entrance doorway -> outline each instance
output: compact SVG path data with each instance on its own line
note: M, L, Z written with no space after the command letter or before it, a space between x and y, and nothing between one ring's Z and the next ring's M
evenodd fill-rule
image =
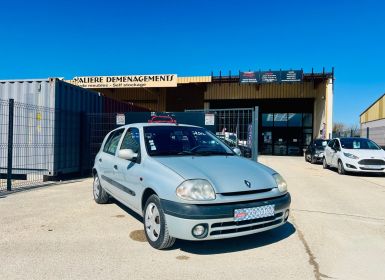
M260 137L261 147L261 154L272 155L302 155L302 148L309 145L312 138L312 113L261 113L261 133Z

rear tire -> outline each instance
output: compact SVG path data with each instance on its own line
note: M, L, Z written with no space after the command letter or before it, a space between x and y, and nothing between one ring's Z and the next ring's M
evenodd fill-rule
M329 169L329 166L326 161L326 159L324 156L323 161L323 168L325 169Z
M110 198L107 192L102 188L100 180L98 174L95 174L94 176L93 189L93 194L95 202L99 204L105 204L109 202L109 198Z
M341 160L339 160L338 163L338 167L337 169L339 174L341 175L345 175L346 173L345 169L344 168L343 164Z
M160 250L165 249L171 247L174 243L176 239L170 236L165 218L164 212L161 206L159 198L157 195L153 194L148 199L145 205L144 210L143 216L144 220L144 231L146 235L147 240L152 247Z

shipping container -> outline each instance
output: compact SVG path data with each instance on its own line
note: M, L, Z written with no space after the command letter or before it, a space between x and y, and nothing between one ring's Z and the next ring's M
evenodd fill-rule
M96 92L73 85L56 78L34 80L0 80L0 122L1 126L0 147L0 174L5 172L7 165L8 119L9 99L14 99L13 154L13 174L39 174L47 176L56 176L62 174L88 172L91 166L89 139L90 135L90 126L87 122L89 115L98 114L137 111L141 111L145 109L107 98Z

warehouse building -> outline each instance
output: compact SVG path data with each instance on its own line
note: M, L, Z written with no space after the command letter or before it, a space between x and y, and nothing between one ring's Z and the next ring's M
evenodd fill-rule
M385 94L380 97L373 103L363 112L361 113L360 117L361 131L361 135L366 137L367 136L381 146L385 148Z
M301 70L257 71L240 72L236 75L219 73L219 75L182 77L175 74L84 77L76 77L68 82L78 86L96 91L107 97L123 102L146 108L151 111L158 112L182 112L186 110L205 110L235 108L254 108L258 106L259 153L264 154L301 154L303 147L309 144L313 138L329 138L332 131L332 118L334 71L318 73L305 73Z

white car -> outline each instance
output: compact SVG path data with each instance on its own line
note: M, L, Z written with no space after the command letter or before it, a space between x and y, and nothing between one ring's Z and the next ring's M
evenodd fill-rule
M336 138L330 141L325 149L323 161L323 166L325 169L331 167L337 168L339 174L346 174L346 172L358 172L381 173L385 174L385 151L379 147L376 143L368 139L351 137L352 138Z
M150 245L157 249L171 247L176 238L187 240L202 240L219 239L247 235L281 226L288 220L291 199L285 181L279 174L267 166L239 156L212 133L204 128L172 123L141 123L128 125L115 129L107 135L96 158L93 173L94 177L93 192L95 201L100 204L108 203L109 197L113 197L143 217L145 234Z

